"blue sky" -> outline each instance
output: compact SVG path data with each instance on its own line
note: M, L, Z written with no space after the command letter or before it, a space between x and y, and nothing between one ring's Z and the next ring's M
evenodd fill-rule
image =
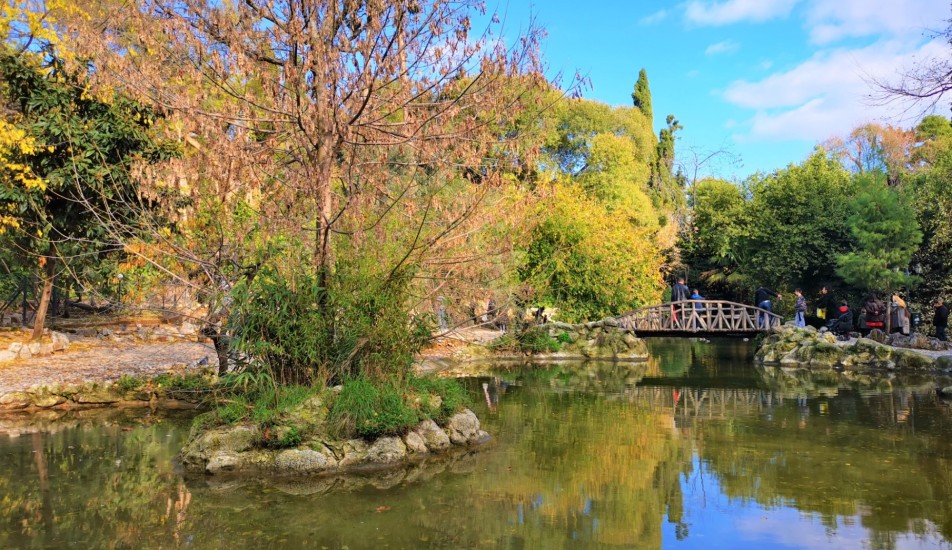
M922 110L897 103L882 105L872 99L871 79L896 80L903 69L910 69L916 61L951 55L950 47L932 34L945 28L952 14L949 0L688 0L680 3L655 0L549 0L534 2L511 0L487 7L500 13L508 33L527 25L532 18L549 33L541 49L551 75L560 71L569 77L579 71L591 84L583 96L615 105L631 105L631 92L640 68L646 68L653 96L655 132L663 125L667 114L674 114L684 127L678 142L679 159L691 173L694 158L722 148L732 152L702 166L701 175L741 179L758 170L767 172L804 160L816 144L834 136L843 136L859 124L874 122L906 127L914 126ZM948 116L948 102L938 111Z

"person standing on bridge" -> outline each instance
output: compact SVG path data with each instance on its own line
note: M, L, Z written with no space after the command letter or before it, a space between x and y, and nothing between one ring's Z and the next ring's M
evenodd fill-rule
M691 326L692 330L697 330L697 324L705 308L703 303L704 297L699 293L699 289L694 288L690 298L693 302L693 310L691 317Z
M684 277L678 277L676 283L672 286L671 297L671 302L676 302L687 301L690 296L690 292L687 286L686 286ZM679 316L679 312L683 314L684 307L682 303L681 305L672 305L672 316L673 324L677 324Z
M778 300L782 299L782 295L766 287L762 286L755 291L754 298L754 302L757 307L768 312L772 312L772 305L771 298L775 296ZM758 312L758 323L761 328L768 328L769 320L769 316L763 312Z

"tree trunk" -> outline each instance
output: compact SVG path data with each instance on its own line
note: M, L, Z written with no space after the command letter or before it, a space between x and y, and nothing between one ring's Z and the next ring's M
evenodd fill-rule
M230 348L230 338L225 331L225 328L214 318L206 321L200 331L202 335L212 340L216 353L219 365L218 372L218 376L222 376L226 374L228 369L228 360Z
M885 326L887 337L891 332L891 328L892 306L892 302L891 297L887 302L886 306L887 308Z
M39 340L42 335L43 330L52 292L55 274L55 261L51 258L47 258L45 269L46 275L44 280L43 289L38 305L34 322L32 337L33 340Z

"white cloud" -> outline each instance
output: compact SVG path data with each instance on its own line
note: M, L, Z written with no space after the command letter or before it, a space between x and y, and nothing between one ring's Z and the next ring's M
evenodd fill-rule
M819 141L868 121L879 120L894 120L903 113L904 104L875 105L869 99L872 80L891 80L915 59L921 60L948 54L947 46L939 40L934 40L911 50L901 41L884 41L856 50L842 49L814 54L810 59L787 71L775 73L759 81L735 81L728 86L723 97L732 104L757 111L744 125L749 130L746 134L736 136L739 141L804 139Z
M806 23L812 43L827 44L849 37L861 37L885 34L892 36L907 36L911 38L918 38L926 32L939 30L937 26L943 26L949 15L949 3L936 0L812 0L807 8Z
M787 16L799 0L727 0L722 2L703 0L692 0L687 4L685 15L688 21L700 25L723 25L745 21L754 22L761 22Z
M768 70L773 67L773 61L769 60L762 60L758 65L759 68L763 70Z
M733 52L739 48L739 44L733 41L728 40L709 45L705 50L705 55L709 56L714 55Z
M667 10L660 10L639 20L639 24L643 26L647 26L654 25L661 22L666 19L669 14Z

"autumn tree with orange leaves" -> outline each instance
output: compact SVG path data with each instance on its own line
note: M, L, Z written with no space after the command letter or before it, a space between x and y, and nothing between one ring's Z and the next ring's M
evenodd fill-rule
M209 305L204 330L219 346L220 370L226 370L227 334L237 334L242 343L274 337L272 326L254 334L235 332L235 323L245 326L232 294L241 289L252 305L262 290L255 287L263 272L291 290L312 284L314 305L324 317L318 325L331 334L385 331L382 324L412 325L395 312L424 314L435 293L451 295L490 270L503 271L494 255L512 249L505 226L525 207L526 196L503 184L531 161L534 150L518 137L524 111L538 108L535 91L547 86L535 50L541 32L532 28L515 40L498 35L498 22L475 1L249 1L233 4L188 0L138 2L134 8L108 0L91 3L82 14L62 13L59 30L69 37L72 58L93 61L99 89L125 94L159 109L165 117L159 133L182 144L183 157L159 166L141 166L135 174L149 199L166 206L161 217L150 213L132 225L101 208L97 214L115 241L157 271L192 285ZM343 342L332 336L318 345L325 351L299 361L274 352L277 364L305 365L303 379L333 376L331 365L348 358L348 369L365 357L389 355L366 334ZM354 295L372 292L396 303L392 310L368 300L351 303ZM369 325L347 328L348 317L370 316ZM474 16L489 22L485 32L472 32Z

